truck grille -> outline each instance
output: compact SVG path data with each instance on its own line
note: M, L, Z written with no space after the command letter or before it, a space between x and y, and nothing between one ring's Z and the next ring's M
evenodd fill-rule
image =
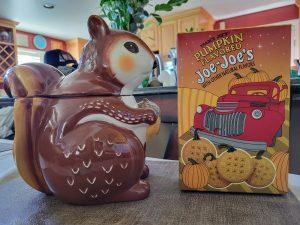
M244 131L245 124L246 114L241 112L237 112L226 114L218 114L213 111L214 110L210 110L206 112L204 122L204 126L208 131L213 132L217 129L218 129L218 134L221 136L236 136L242 134Z
M221 112L227 112L232 111L236 109L238 105L238 102L218 102L217 105L216 109Z

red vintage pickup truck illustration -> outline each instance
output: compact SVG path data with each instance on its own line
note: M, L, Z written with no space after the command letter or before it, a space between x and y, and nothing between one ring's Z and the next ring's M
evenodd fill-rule
M287 85L283 86L279 86L275 81L265 81L263 82L254 82L238 84L231 87L228 93L218 98L217 106L213 107L203 104L198 106L194 118L194 125L191 129L191 132L197 131L200 136L208 138L215 144L229 144L235 147L251 151L266 150L267 146L274 146L277 137L282 136L282 125L285 119L285 102L280 97L280 93L288 89Z

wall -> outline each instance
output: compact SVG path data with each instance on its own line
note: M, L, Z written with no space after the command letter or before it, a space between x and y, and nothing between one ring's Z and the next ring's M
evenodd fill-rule
M247 27L258 26L266 24L270 24L289 20L298 19L299 17L299 8L295 5L291 5L278 8L263 11L246 15L230 18L225 19L217 21L216 22L214 26L215 30L220 28L220 24L221 22L225 22L225 29L234 28Z
M291 50L292 48L291 57L291 65L294 66L294 59L299 58L300 56L300 23L299 19L300 13L299 7L296 5L291 5L268 10L262 11L241 16L234 17L221 20L217 21L214 26L215 29L220 29L220 24L225 21L225 29L245 27L261 26L266 25L281 25L288 24L292 25L292 35Z
M24 39L24 38L27 39L28 46L25 46L18 44L19 47L31 49L38 50L34 45L33 43L33 39L36 34L31 33L17 30L17 42L19 43L21 38ZM60 49L65 50L66 48L66 46L65 41L48 37L43 35L46 39L47 43L47 47L40 51L46 51L54 49Z
M88 41L88 40L80 38L73 38L75 39L68 40L65 42L66 46L66 51L70 53L78 62L79 60L84 46Z

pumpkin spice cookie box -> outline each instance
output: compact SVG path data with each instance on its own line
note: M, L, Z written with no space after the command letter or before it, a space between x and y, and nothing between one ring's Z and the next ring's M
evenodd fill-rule
M178 34L178 128L180 159L179 176L181 190L260 193L281 194L288 192L289 127L290 103L290 64L291 26L286 26L266 27L238 29Z

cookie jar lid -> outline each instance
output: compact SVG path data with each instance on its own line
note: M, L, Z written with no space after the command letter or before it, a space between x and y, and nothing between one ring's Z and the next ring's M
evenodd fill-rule
M46 64L38 63L29 63L27 64L23 64L12 68L7 71L4 78L4 87L7 94L11 97L17 98L36 97L64 98L69 97L105 96L114 95L121 95L122 84L110 77L103 74L101 76L94 72L90 73L77 70L66 76L61 73L55 68Z

